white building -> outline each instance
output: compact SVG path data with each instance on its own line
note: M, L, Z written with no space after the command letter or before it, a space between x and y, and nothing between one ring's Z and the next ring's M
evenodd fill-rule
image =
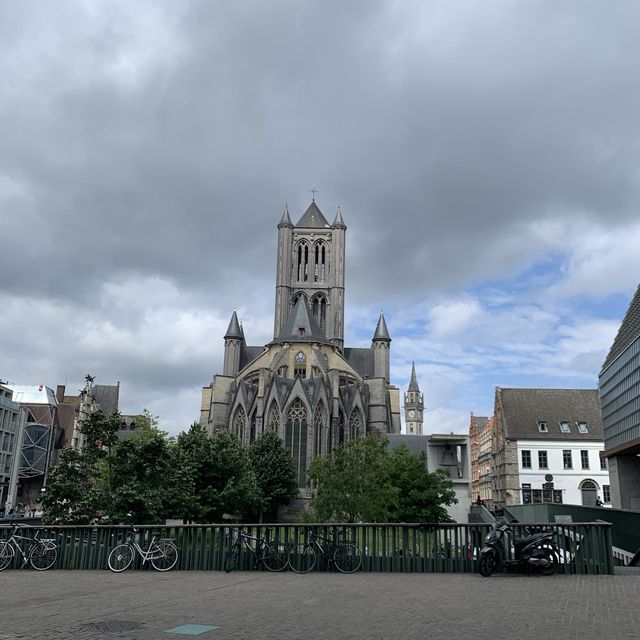
M580 505L595 505L598 495L608 507L611 501L609 485L609 475L606 465L606 459L600 459L600 453L605 448L602 442L569 441L549 440L544 441L524 439L517 441L521 495L522 503L543 502L550 502Z
M499 507L514 504L548 502L594 506L599 496L606 506L611 502L609 475L605 459L600 460L600 454L604 449L603 430L598 391L594 389L513 389L497 387L494 408L492 478L493 488L492 502Z

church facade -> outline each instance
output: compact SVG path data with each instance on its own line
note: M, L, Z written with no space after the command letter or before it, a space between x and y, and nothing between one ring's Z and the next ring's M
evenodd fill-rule
M297 223L293 224L286 208L278 227L274 328L273 340L265 346L247 346L243 329L234 310L225 337L223 372L214 376L211 384L203 388L200 422L212 433L221 429L231 430L247 447L264 431L275 431L282 438L295 463L300 487L305 487L307 467L315 457L328 454L337 446L364 435L400 433L399 390L389 380L391 338L382 312L374 330L370 348L344 347L345 253L346 228L339 208L332 224L327 221L314 199Z

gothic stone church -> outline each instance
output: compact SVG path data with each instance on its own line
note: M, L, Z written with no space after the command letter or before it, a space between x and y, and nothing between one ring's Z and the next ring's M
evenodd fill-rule
M344 328L345 226L339 208L332 225L328 222L314 200L296 224L292 224L286 208L278 228L274 339L265 346L248 346L235 310L225 335L224 370L215 376L211 384L203 388L201 422L212 433L219 429L231 429L246 446L265 430L275 431L281 436L294 459L301 489L306 483L306 470L313 457L327 454L337 445L366 434L400 433L399 390L389 382L390 338L384 317L381 313L369 348L350 348L343 345Z

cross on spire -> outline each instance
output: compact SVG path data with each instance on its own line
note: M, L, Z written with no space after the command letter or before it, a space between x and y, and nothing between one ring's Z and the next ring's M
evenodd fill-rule
M315 202L315 194L319 192L314 184L310 190L310 191L312 194L312 201Z

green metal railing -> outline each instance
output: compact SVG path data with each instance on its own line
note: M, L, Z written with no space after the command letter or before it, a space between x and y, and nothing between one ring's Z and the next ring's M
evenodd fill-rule
M221 570L235 529L239 527L251 534L284 541L295 552L297 546L304 542L307 529L313 529L325 537L355 542L363 553L362 572L444 573L473 573L477 571L477 559L489 526L485 524L316 524L139 526L139 544L146 546L154 533L173 538L179 549L178 570ZM613 574L611 525L604 522L563 524L547 523L534 524L513 524L515 537L526 535L530 530L542 527L554 530L560 554L560 572L567 574ZM124 540L129 526L48 526L47 537L55 537L58 544L58 557L54 569L106 569L109 550ZM252 569L251 553L243 552L238 569ZM0 526L0 540L10 536L11 526ZM315 572L331 569L327 562L319 562ZM24 527L20 530L23 535L37 529ZM18 568L21 563L17 558L11 567ZM140 568L138 557L133 567Z

